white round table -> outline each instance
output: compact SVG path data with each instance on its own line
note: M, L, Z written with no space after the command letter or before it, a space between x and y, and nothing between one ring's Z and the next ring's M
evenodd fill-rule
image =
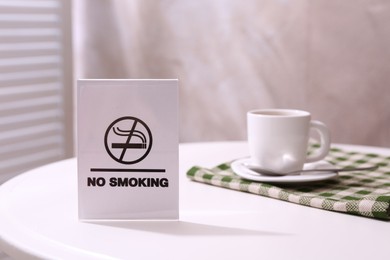
M180 221L126 221L91 223L79 221L77 216L77 182L76 159L71 159L44 166L17 176L0 187L0 249L16 259L34 258L69 259L254 259L387 259L390 228L390 222L326 211L268 198L189 181L186 176L186 170L195 165L209 167L236 158L248 155L246 142L222 142L220 143L196 143L180 145ZM353 150L378 153L390 155L390 149L358 146L342 146Z

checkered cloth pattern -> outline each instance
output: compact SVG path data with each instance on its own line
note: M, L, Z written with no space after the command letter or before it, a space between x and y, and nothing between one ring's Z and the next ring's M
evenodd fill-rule
M191 180L220 187L246 192L286 201L302 205L333 211L346 213L379 219L390 220L390 157L369 153L361 153L332 148L325 160L341 168L348 167L365 167L379 165L378 169L370 172L366 171L340 172L338 178L317 182L290 185L282 184L272 184L251 181L243 179L236 175L230 167L230 162L221 164L211 169L195 166L188 170L187 177Z

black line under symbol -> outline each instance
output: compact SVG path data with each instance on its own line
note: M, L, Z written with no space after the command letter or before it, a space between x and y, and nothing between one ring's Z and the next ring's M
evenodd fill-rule
M152 145L152 136L149 127L140 119L133 117L123 117L112 122L106 131L104 140L107 153L117 162L125 164L134 164L139 162L145 158L150 152Z

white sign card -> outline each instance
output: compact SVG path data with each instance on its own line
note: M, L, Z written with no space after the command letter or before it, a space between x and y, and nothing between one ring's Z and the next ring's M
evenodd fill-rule
M137 219L178 219L179 212L178 183L178 80L78 80L77 130L78 140L78 184L79 218L92 220Z

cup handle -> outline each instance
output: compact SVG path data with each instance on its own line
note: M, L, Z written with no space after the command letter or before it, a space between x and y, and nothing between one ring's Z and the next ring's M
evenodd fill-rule
M317 150L316 149L314 154L307 157L306 159L306 163L308 163L318 161L326 157L327 154L329 153L331 140L330 136L330 132L328 128L327 128L325 124L319 121L312 120L310 123L310 129L314 129L315 130L319 133L320 139L320 146Z

